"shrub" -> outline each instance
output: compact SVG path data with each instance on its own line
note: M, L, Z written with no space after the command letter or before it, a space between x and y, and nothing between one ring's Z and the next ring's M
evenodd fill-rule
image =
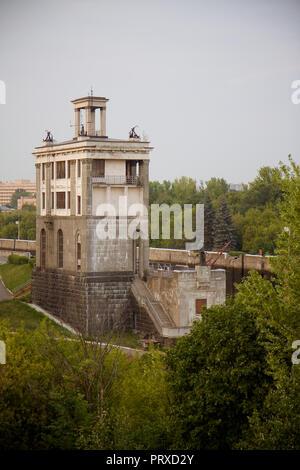
M28 259L28 263L31 267L35 267L36 259L34 258L30 258L32 259Z
M11 264L19 265L24 264L28 264L29 262L29 258L25 256L21 256L14 254L12 254L8 256L8 263Z

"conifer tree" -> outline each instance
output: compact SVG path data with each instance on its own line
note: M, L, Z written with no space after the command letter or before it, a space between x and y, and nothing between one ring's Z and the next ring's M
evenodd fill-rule
M214 242L213 247L214 251L218 251L224 247L230 240L231 242L230 246L225 251L235 250L237 245L236 240L236 236L235 229L233 225L231 216L229 208L225 197L222 197L220 203L219 209L216 214L214 236Z
M209 195L206 195L204 201L204 250L209 251L213 250L214 238L215 213L215 212L212 205L211 200Z

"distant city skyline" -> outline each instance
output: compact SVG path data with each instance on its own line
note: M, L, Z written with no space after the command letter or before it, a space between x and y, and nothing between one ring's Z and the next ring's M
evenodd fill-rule
M0 82L6 85L6 104L0 104L0 181L12 181L16 179L35 179L33 149L41 143L48 128L58 142L73 138L73 107L69 100L88 95L92 85L95 95L108 97L109 101L107 110L108 136L114 138L127 138L131 127L138 124L137 133L147 135L153 147L150 169L150 180L160 180L186 176L205 182L212 177L223 178L231 184L247 183L255 178L260 167L277 165L291 153L296 162L300 163L300 105L292 102L292 83L300 78L300 2L296 0L256 0L245 2L234 0L197 1L193 0L158 0L148 1L95 0L29 1L2 0L0 6Z

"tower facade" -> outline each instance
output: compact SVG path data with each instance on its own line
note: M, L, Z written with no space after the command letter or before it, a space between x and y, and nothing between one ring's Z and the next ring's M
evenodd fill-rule
M37 214L36 228L37 244L36 268L33 274L32 289L33 302L82 331L89 333L96 332L103 328L118 327L130 322L129 293L134 276L145 277L148 269L149 249L147 227L147 210L149 202L149 154L152 149L148 142L142 141L135 135L127 140L110 139L106 135L106 107L108 98L89 96L72 101L75 113L74 140L56 143L49 132L42 146L36 147L34 154L36 160ZM137 233L141 235L137 260L136 239Z

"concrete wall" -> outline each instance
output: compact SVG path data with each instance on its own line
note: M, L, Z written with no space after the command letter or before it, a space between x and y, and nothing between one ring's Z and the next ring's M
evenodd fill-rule
M56 269L58 266L58 255L57 250L58 246L57 241L57 235L59 228L63 233L63 242L64 246L63 255L63 269L69 272L76 272L77 268L76 251L77 234L79 233L81 238L81 271L86 272L88 268L87 266L86 231L86 221L84 217L68 216L63 217L52 217L50 222L47 226L47 219L43 217L37 217L37 224L36 228L37 240L37 245L40 246L40 236L42 228L46 230L46 247L47 245L46 267L50 269ZM37 250L36 255L36 266L40 268L40 250Z
M134 241L130 239L121 240L119 239L112 239L102 240L98 238L97 227L102 221L97 218L88 218L87 223L86 239L87 245L87 257L88 261L87 268L87 272L111 272L115 271L126 272L134 272ZM117 225L116 229L118 229L118 223Z
M213 305L219 305L224 303L226 298L226 271L221 269L212 270L208 267L198 266L196 270L182 271L167 271L159 270L149 275L147 282L149 287L152 291L156 300L160 302L171 317L177 327L191 326L196 317L196 299L206 299L208 309Z
M61 320L67 323L76 329L82 332L91 334L96 333L100 333L108 329L133 330L133 317L130 306L130 289L132 278L129 274L112 273L112 275L94 276L90 275L88 276L78 273L70 276L61 270L48 269L44 272L37 269L33 271L32 280L32 297L33 303L43 308Z
M206 262L212 262L216 260L214 267L219 268L225 268L230 267L238 269L252 270L258 270L271 271L270 259L272 256L251 255L247 254L236 257L232 257L227 253L223 253L219 257L217 252L205 252ZM157 262L162 263L181 264L191 266L197 265L200 261L200 256L186 250L179 250L155 248L150 248L150 262L154 263Z
M95 186L92 190L92 213L94 216L99 215L103 215L103 213L99 213L100 207L98 207L102 204L111 204L114 209L114 213L109 215L116 215L114 216L124 215L124 213L120 214L120 209L119 205L124 202L119 200L120 196L121 198L127 197L127 209L128 211L133 204L143 204L143 187L117 186L106 186L108 187ZM136 209L133 206L132 209ZM137 211L133 212L136 213Z
M126 173L125 160L106 160L105 163L105 175L108 176L125 176Z
M227 253L223 253L214 265L214 268L230 268L248 271L252 269L259 271L271 272L272 268L270 262L271 256L252 255L246 254L244 256L244 264L243 261L243 256L235 257L230 257ZM162 263L181 264L191 266L199 264L199 256L193 256L192 253L185 250L177 250L154 248L149 248L149 261L152 263ZM5 239L0 239L0 250L15 250L36 252L36 241ZM209 261L214 260L218 254L214 252L206 252L206 260Z
M36 250L36 241L34 240L27 240L7 239L0 239L0 250L10 251L18 251L33 252L33 254Z

